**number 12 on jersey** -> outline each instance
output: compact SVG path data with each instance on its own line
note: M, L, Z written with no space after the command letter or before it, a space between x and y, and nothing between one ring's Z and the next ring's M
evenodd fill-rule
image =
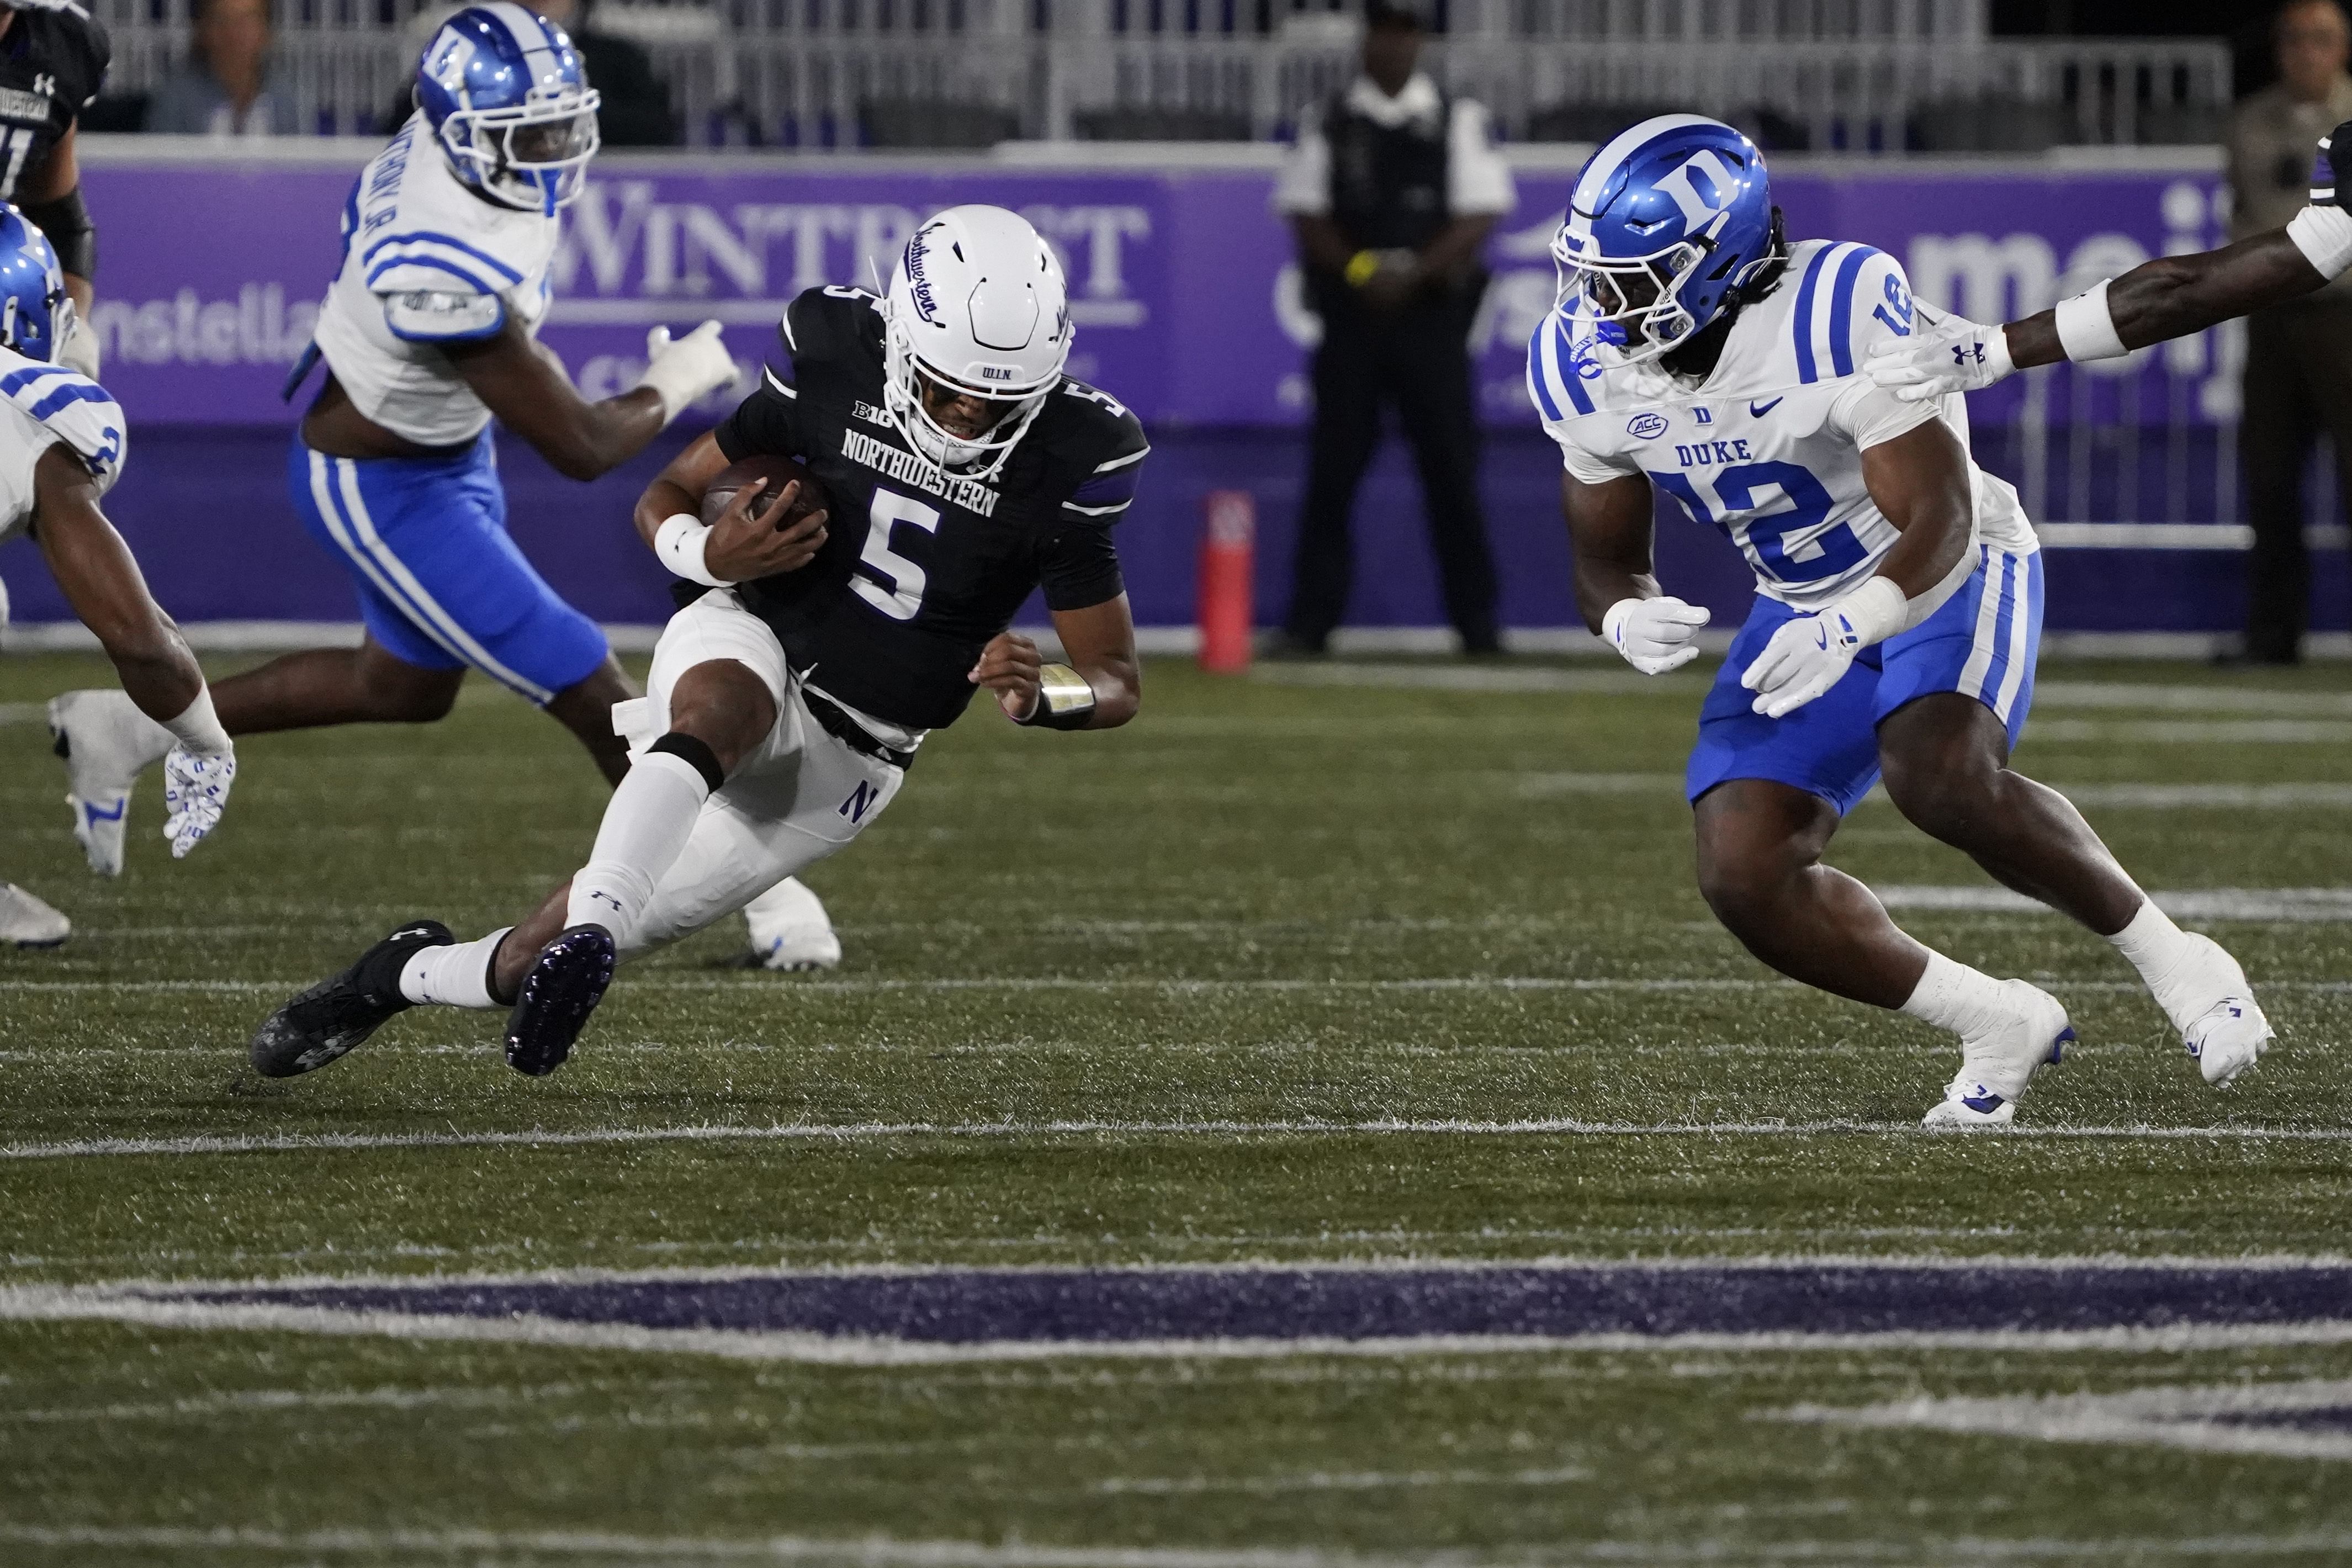
M1649 471L1653 482L1675 497L1694 521L1715 526L1743 546L1759 570L1783 583L1811 583L1846 571L1864 559L1868 551L1845 523L1816 532L1835 504L1829 491L1809 469L1789 462L1763 461L1715 469L1711 478L1677 472ZM1747 516L1738 531L1733 525L1734 516L1756 511L1759 491L1778 489L1789 504L1789 510ZM1787 534L1812 535L1797 541L1793 548L1808 552L1792 558ZM1710 507L1701 487L1712 489L1717 505Z
M902 522L935 534L942 518L939 509L878 487L870 504L868 534L849 581L850 588L867 603L892 619L909 621L919 614L929 580L922 566L892 550L894 527Z

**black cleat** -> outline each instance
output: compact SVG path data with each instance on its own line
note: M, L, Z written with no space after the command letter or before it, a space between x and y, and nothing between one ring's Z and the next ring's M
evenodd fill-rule
M506 1060L517 1070L531 1076L546 1076L562 1065L612 981L617 961L617 945L612 934L602 925L585 924L563 930L541 950L521 984L519 997L510 1013L506 1034Z
M414 1005L400 994L399 977L408 959L422 949L456 942L449 929L437 921L421 920L405 923L372 946L348 970L294 996L266 1021L251 1040L250 1054L254 1068L264 1077L283 1078L306 1073L328 1065L361 1045L392 1017Z

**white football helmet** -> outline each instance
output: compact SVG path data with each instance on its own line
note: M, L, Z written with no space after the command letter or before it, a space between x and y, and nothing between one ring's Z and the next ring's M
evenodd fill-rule
M1061 378L1073 337L1063 271L1053 248L1021 216L995 205L966 205L947 209L924 223L908 241L889 283L881 311L886 328L886 409L906 439L938 464L962 469L987 460L974 478L994 477ZM976 436L957 435L940 425L925 407L920 393L924 378L959 393L1008 406L988 431Z

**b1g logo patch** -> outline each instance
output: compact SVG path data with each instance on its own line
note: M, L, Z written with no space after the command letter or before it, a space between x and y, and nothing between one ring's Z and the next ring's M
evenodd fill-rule
M1647 412L1636 416L1629 421L1626 428L1629 435L1638 440L1651 440L1664 435L1669 427L1669 421L1663 416L1655 412Z

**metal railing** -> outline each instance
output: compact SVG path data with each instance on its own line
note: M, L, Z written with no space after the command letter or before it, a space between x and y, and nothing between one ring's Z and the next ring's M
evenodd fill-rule
M963 115L961 139L1173 136L1277 137L1354 72L1353 37L1336 0L717 0L712 4L606 0L597 25L644 42L668 82L687 142L845 146L877 139L877 104ZM2092 143L2135 142L2151 113L2169 127L2214 121L2228 101L2231 66L2223 45L2196 40L2005 42L1984 38L1984 0L1449 0L1449 31L1428 51L1429 67L1453 91L1486 101L1506 136L1524 136L1545 110L1564 104L1643 109L1667 103L1727 114L1763 109L1805 129L1815 149L1901 149L1922 110L1980 101L2034 107L2051 141ZM435 19L451 7L406 0L278 0L277 66L303 124L331 133L380 130ZM187 53L187 0L91 0L115 37L111 92L149 91Z

